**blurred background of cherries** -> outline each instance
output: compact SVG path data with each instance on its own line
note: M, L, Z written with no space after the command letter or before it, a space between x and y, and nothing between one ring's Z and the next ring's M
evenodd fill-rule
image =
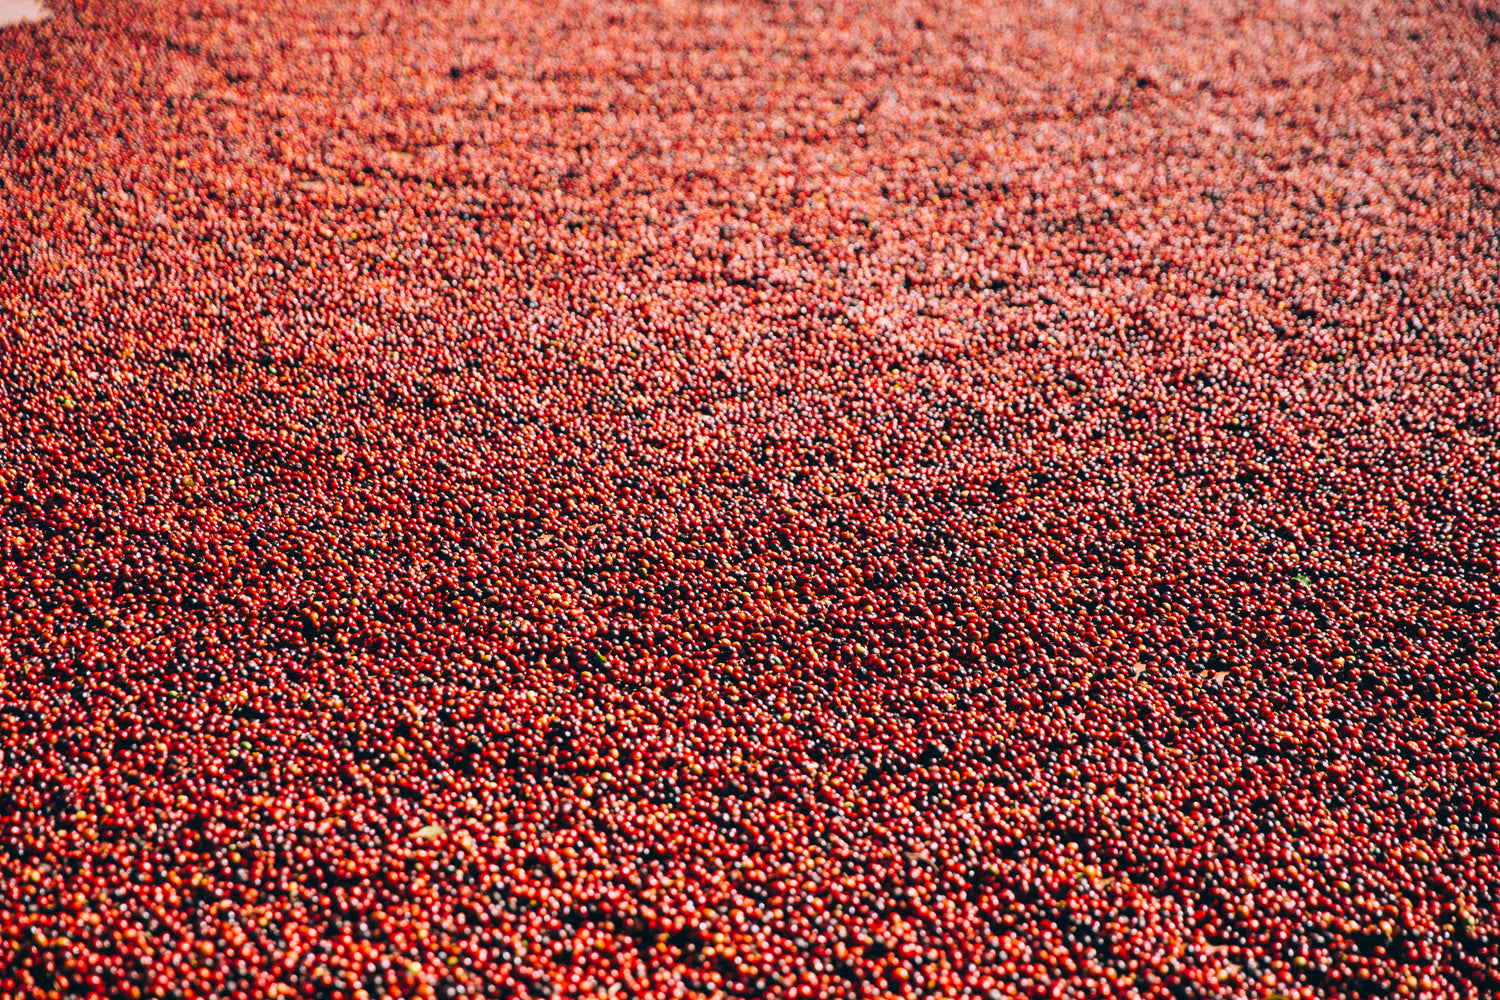
M584 3L56 2L51 20L0 30L0 988L3 997L1141 997L1477 997L1500 992L1500 776L1497 772L1500 258L1500 7L1452 3Z

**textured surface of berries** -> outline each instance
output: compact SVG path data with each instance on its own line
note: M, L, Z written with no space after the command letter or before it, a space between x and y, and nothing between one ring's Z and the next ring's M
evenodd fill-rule
M773 996L1472 997L1500 992L1497 910L1497 223L1496 11L1481 4L989 3L168 3L60 2L52 19L0 31L0 996Z

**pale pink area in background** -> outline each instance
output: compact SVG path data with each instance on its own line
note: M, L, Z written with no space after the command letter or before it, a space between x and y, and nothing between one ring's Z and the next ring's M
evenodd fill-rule
M35 0L0 0L0 26L27 21L37 21L44 20L50 17L50 12L40 3Z

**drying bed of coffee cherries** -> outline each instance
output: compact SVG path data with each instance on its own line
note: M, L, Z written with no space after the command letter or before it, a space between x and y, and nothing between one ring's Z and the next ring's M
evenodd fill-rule
M711 3L390 3L56 0L53 18L0 33L0 997L804 997L1471 998L1500 992L1500 775L1497 771L1500 275L1500 13L1479 3Z

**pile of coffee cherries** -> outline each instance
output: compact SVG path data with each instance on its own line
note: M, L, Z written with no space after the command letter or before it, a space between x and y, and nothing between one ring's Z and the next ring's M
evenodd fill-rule
M331 0L55 0L51 20L0 30L0 996L17 998L780 997L1470 998L1500 993L1500 173L1500 18L1482 3L964 2L336 3Z

